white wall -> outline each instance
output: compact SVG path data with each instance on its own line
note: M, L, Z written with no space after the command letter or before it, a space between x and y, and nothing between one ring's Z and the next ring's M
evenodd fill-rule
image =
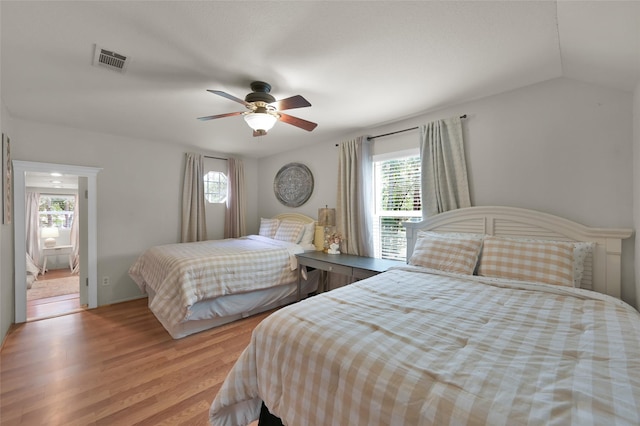
M640 194L640 166L640 81L634 90L633 107L633 135L634 139L633 146L633 155L634 173L633 180L634 184L633 191L633 206L634 228L640 230ZM640 238L636 238L635 249L635 267L636 271L640 271ZM635 282L636 296L636 307L640 307L640 278L636 272Z
M12 282L13 278L12 271L13 255L8 255L9 250L7 248L11 242L11 237L12 233L8 231L8 226L0 225L0 348L14 317L13 309L13 287ZM2 100L2 88L0 84L0 128L1 132L8 132L8 112ZM0 2L0 18L2 9L2 2Z
M337 179L337 154L336 141L327 142L313 145L272 156L263 158L258 161L258 214L253 222L247 229L254 233L258 231L260 217L270 217L279 213L294 212L307 215L317 220L318 208L327 206L336 207ZM282 166L292 162L304 163L309 168L314 178L314 190L308 201L300 207L294 208L283 206L275 196L273 184L276 175Z
M14 257L13 252L13 223L8 224L0 224L0 342L3 340L14 319L14 288L13 283L14 279L13 268ZM12 121L4 104L0 102L0 127L3 133L8 134L13 144ZM4 179L0 179L0 182L4 182ZM4 205L0 202L0 206Z
M13 321L14 315L14 308L13 301L14 297L13 276L13 260L14 260L12 247L13 239L13 232L10 224L4 225L0 223L0 348ZM11 132L10 118L6 107L2 101L1 90L0 86L0 131L10 136ZM5 182L1 178L0 182ZM0 15L1 13L1 4L0 6Z
M464 114L468 116L463 125L473 205L502 205L534 209L568 218L589 226L634 228L633 211L632 108L633 94L600 87L564 78L560 78L531 86L422 115L376 128L362 130L359 134L375 135L412 127L437 119ZM326 204L335 205L337 156L334 140L311 148L307 147L260 160L258 181L261 189L259 201L260 215L268 216L286 209L279 205L270 186L279 167L290 161L302 161L312 170L316 179L316 190L307 204L298 209L314 217L317 208ZM635 305L634 243L633 239L623 242L623 300ZM418 146L418 132L414 131L375 140L374 152L378 153Z
M107 286L98 285L98 304L102 305L139 297L143 295L128 275L128 270L140 253L154 245L178 242L180 238L181 198L185 152L193 151L189 147L95 133L77 129L32 122L15 119L12 133L13 158L19 160L88 166L103 168L97 177L98 231L98 283L105 276L109 276L111 285ZM252 190L248 199L248 209L257 211L257 197ZM256 169L256 160L244 159L247 169ZM218 230L214 228L210 233L217 236ZM221 156L215 153L202 153L210 155Z

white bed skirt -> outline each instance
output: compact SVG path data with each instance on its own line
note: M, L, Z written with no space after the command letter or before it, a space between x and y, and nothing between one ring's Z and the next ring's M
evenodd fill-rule
M189 321L176 324L171 324L164 318L160 316L150 308L158 320L174 339L179 339L189 335L257 314L269 310L295 302L297 298L297 283L246 293L229 295L210 300L199 301L192 308L192 314ZM302 294L308 294L317 290L318 278L318 271L309 271L307 280L302 280ZM156 294L150 286L146 286L148 297L148 306L150 306Z

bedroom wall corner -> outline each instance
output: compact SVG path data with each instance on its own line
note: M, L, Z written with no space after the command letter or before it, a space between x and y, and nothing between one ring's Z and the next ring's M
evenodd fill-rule
M306 146L272 156L260 158L258 162L257 182L258 190L258 216L254 217L252 222L248 221L247 226L249 233L257 233L259 226L259 217L271 217L280 213L296 212L317 219L318 209L327 205L331 207L336 207L338 154L335 144L340 141L330 141ZM280 168L291 162L298 162L306 165L310 170L314 179L314 189L308 201L298 208L287 207L280 203L275 195L273 185L275 177Z
M640 229L640 80L634 89L633 108L633 205L634 229L636 230L635 247L635 257L634 261L635 269L635 306L640 311L640 239L637 235L637 230Z

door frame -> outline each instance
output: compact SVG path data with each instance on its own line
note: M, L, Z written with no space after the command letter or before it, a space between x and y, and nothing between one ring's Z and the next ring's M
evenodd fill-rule
M77 195L80 197L84 195L87 202L87 261L88 293L88 309L97 308L97 175L101 168L72 165L67 165L13 160L14 230L14 253L15 323L26 323L26 232L25 209L26 191L25 172L58 172L87 178L87 193Z

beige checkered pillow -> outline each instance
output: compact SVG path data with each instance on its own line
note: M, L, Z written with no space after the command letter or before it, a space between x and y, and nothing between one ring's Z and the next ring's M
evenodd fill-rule
M472 275L474 271L482 245L482 237L472 238L442 236L435 233L419 232L412 256L409 260L409 264L419 266L450 272Z
M588 256L592 254L595 246L595 242L589 242L573 241L568 243L572 244L574 248L573 253L573 267L574 287L579 288L581 287L581 281L584 273L585 265ZM500 237L506 239L518 241L531 242L556 243L556 241L552 240L544 240L528 238L506 237Z
M490 277L503 278L544 283L565 286L574 286L573 273L574 245L568 242L518 241L503 238L487 236L484 240L484 244L478 269L478 275Z
M301 240L304 229L304 223L297 221L283 220L280 224L275 234L274 239L288 242L297 243Z
M275 218L271 219L261 218L260 226L259 231L259 235L270 238L274 238L279 224L279 220Z

